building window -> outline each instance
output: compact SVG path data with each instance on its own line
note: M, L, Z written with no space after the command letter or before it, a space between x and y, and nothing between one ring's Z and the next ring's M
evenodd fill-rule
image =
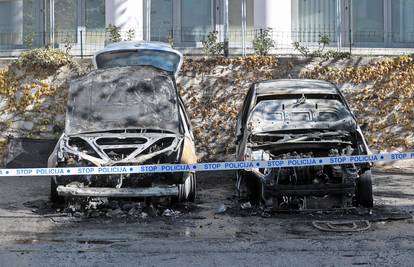
M174 27L173 22L173 0L151 0L151 40L167 42L170 35L172 36Z
M391 0L392 24L392 41L395 43L411 43L413 46L414 38L414 0Z
M182 41L187 42L199 42L203 40L208 33L213 30L212 19L212 0L181 0L181 19Z
M358 0L356 1L352 1L352 23L353 41L357 43L370 43L374 42L379 43L384 43L384 4L383 0Z
M13 1L0 1L0 46L5 47L9 47L14 48L14 47L23 45L23 40L22 36L23 30L23 1L11 0Z
M229 0L229 39L230 43L241 43L242 39L242 8L240 0ZM247 25L246 34L246 42L250 42L253 40L255 32L254 31L254 0L246 0L246 27Z
M337 8L337 1L331 0L292 0L292 40L300 42L318 42L320 35L328 35L332 41L336 41L336 30Z
M104 31L105 29L105 0L86 0L85 3L85 22L86 30L89 31Z
M54 7L49 9L54 11L54 26L55 42L59 42L57 43L68 41L72 42L76 42L77 30L78 25L77 18L77 1L69 0L54 0Z
M80 31L82 31L83 43L103 43L105 38L105 0L54 0L54 7L48 10L54 10L54 40L56 44L60 44L69 42L72 43L76 43L80 42Z
M41 45L42 41L41 35L40 33L44 30L42 27L43 24L42 21L40 9L37 0L24 0L23 3L23 42L26 47L33 47Z
M151 16L150 20L151 40L156 41L168 41L169 37L173 37L175 43L196 42L202 41L208 33L213 30L212 7L212 0L183 0L179 1L167 0L151 0Z

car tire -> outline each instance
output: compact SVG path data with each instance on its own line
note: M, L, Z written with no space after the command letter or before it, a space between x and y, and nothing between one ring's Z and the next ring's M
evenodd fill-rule
M64 201L64 197L59 196L57 192L57 189L58 185L57 185L55 180L52 176L50 179L50 200L54 203L59 204L63 204L65 200Z
M178 189L179 193L178 197L177 197L172 198L173 202L186 202L186 201L190 202L194 202L196 198L196 178L194 173L190 173L189 175L184 182L184 183L178 185Z
M372 182L372 177L371 170L369 170L360 175L359 179L357 180L356 189L356 200L357 204L363 206L367 208L371 208L373 207L373 203Z
M196 194L197 186L196 175L193 173L192 173L189 178L190 178L191 184L190 192L189 192L187 200L190 202L194 203L196 199Z

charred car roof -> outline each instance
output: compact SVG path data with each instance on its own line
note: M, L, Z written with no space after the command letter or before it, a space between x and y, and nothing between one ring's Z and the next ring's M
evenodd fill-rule
M339 93L337 88L331 83L325 81L306 79L282 79L278 80L272 80L261 82L255 84L256 95L273 95L300 94L327 94L338 95Z

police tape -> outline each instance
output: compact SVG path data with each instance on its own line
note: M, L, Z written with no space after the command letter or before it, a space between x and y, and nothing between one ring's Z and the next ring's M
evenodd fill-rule
M365 155L340 156L334 157L298 158L294 158L263 161L246 161L224 162L201 163L193 164L170 164L148 165L126 166L79 167L42 168L0 169L0 177L11 176L57 176L66 175L70 176L83 175L97 175L120 174L149 173L184 172L214 171L227 170L241 170L259 168L276 168L299 167L323 165L363 164L363 163L395 161L414 159L414 152L407 152L403 153L393 153Z

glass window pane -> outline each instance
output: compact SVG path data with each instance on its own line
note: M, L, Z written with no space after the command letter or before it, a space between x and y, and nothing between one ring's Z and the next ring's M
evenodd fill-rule
M414 0L392 0L392 36L393 42L404 43L414 42Z
M151 40L156 41L162 41L167 42L170 35L171 35L171 31L173 27L173 0L151 0L151 21L150 25L151 29Z
M213 30L212 25L212 21L211 8L212 10L211 0L181 0L181 19L182 41L189 41L191 42L204 40L208 33Z
M23 14L24 12L23 21L23 30L25 35L26 35L31 32L36 32L41 30L37 29L36 24L35 11L36 5L37 3L33 0L24 0L23 3ZM2 15L1 17L0 15L0 21L1 19Z
M241 43L242 39L242 25L241 4L241 0L229 0L229 36L230 42L234 42ZM254 4L253 0L246 0L246 11L247 15L246 19L247 29L246 28L247 34L247 42L251 42L254 37L254 22L253 18L254 14Z
M23 41L22 35L23 29L23 1L18 1L14 0L12 1L0 1L0 46L13 48L18 45L22 45Z
M42 35L41 18L39 18L40 8L39 3L35 0L24 0L23 3L23 43L26 48L32 48L37 47L41 45L43 40Z
M67 42L76 42L77 22L77 1L69 0L54 0L54 17L55 23L54 27L55 33L55 41L60 43Z
M85 12L86 22L86 27L87 31L100 31L105 30L105 0L86 0L86 4L85 2L86 8Z
M330 0L292 0L292 37L294 41L303 42L318 42L320 35L328 35L331 41L336 41L336 20L337 14L336 1Z
M384 42L384 4L383 0L359 0L355 1L352 1L352 15L353 17L352 22L353 42Z
M105 0L85 0L85 24L86 32L84 35L84 39L87 44L92 44L95 48L102 44L104 44L105 40Z

